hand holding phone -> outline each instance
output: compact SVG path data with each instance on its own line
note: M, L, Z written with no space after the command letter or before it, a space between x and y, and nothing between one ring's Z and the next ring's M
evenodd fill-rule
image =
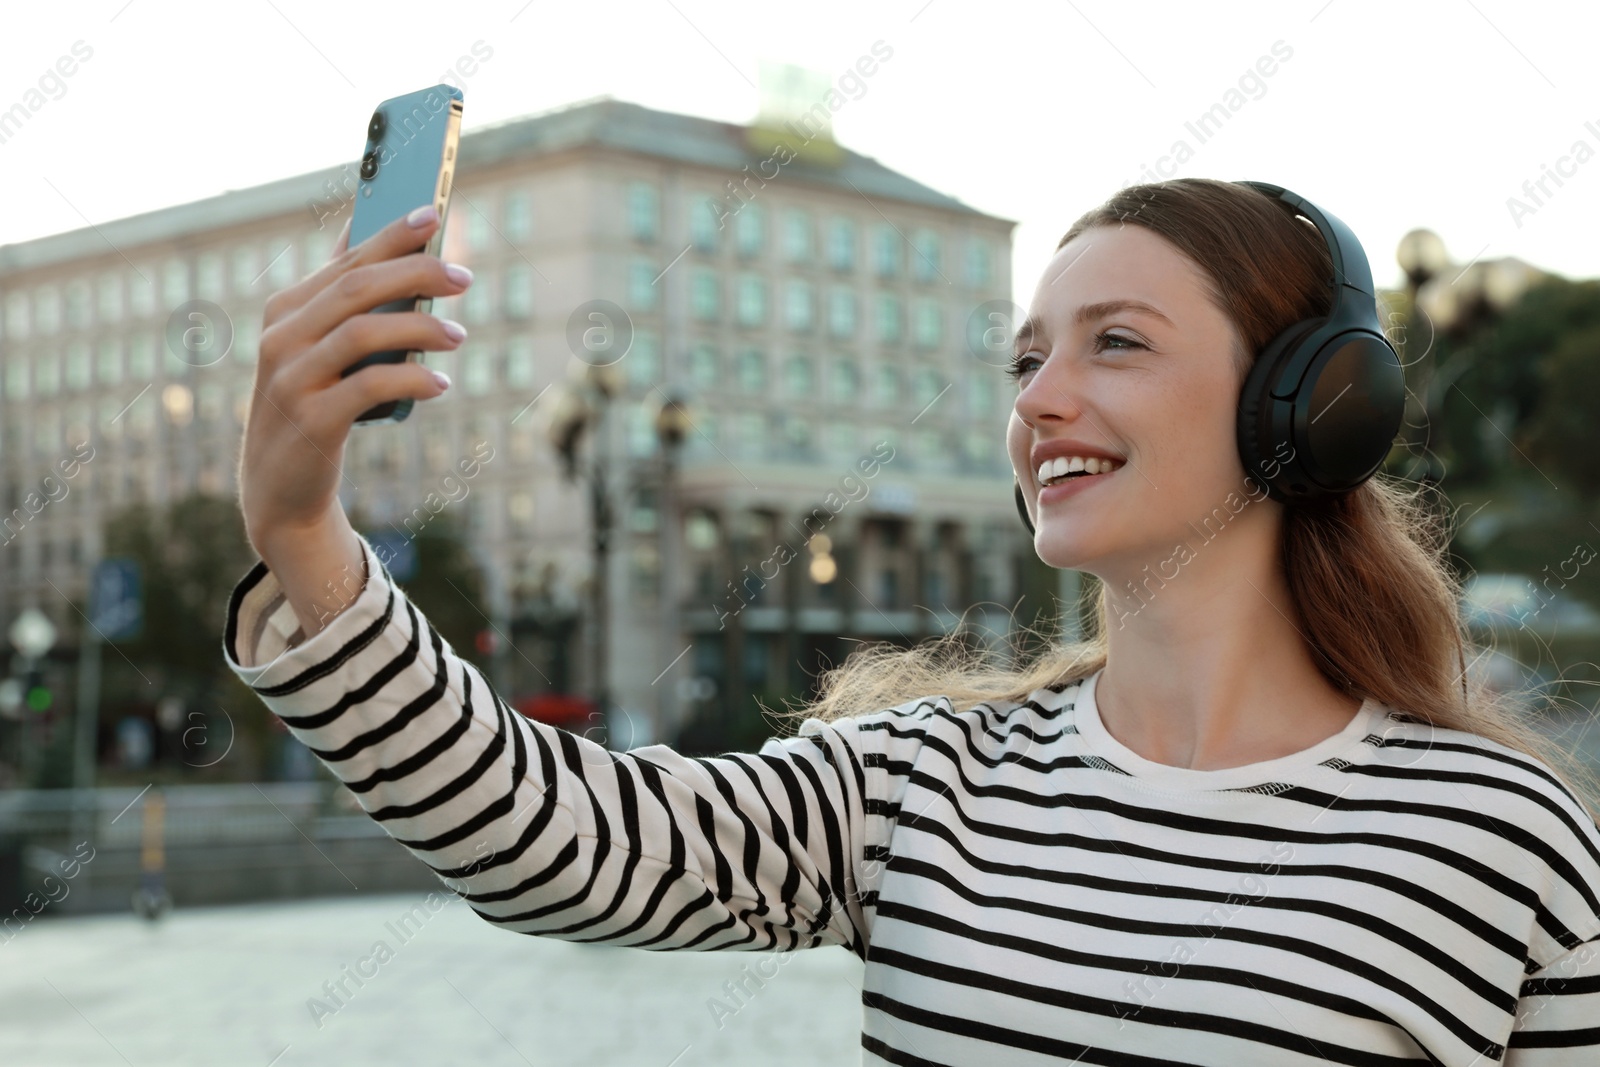
M383 351L454 350L466 335L460 326L419 310L376 313L375 309L395 300L459 295L471 284L471 272L421 251L441 225L435 207L427 203L352 248L337 247L331 261L303 281L273 294L267 302L253 392L242 449L239 479L247 536L263 559L292 551L303 535L346 520L338 496L342 461L349 432L359 414L400 396L408 403L441 395L447 385L419 361L379 362L353 375L346 370L364 354Z
M369 121L352 216L349 246L360 245L383 228L422 205L434 205L441 223L418 249L429 255L438 255L450 201L463 105L461 89L441 84L379 103ZM357 417L355 426L401 422L408 416L414 403L409 397L382 402ZM418 361L421 351L396 349L368 353L341 372L347 376L376 363L398 363ZM430 311L432 298L420 293L394 300L372 310L381 313Z

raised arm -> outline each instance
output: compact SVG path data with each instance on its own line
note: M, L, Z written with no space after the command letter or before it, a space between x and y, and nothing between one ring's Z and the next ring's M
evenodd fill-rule
M861 741L881 737L849 720L831 726L808 721L799 737L770 741L757 753L693 759L660 745L620 752L516 714L417 611L346 517L337 495L347 435L360 412L397 396L427 400L443 389L416 363L369 366L345 378L339 373L369 351L454 348L461 336L430 314L371 312L400 296L458 294L472 279L418 249L438 224L430 209L398 221L353 250L339 246L325 268L269 300L239 476L246 530L261 559L236 585L228 606L223 652L233 670L354 793L366 811L488 920L522 932L651 948L796 948L836 942L864 955L873 890L888 833L881 758L865 759Z

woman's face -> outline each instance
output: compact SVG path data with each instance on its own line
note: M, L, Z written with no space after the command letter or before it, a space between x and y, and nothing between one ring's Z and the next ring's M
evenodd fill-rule
M1206 541L1200 524L1218 508L1231 520L1227 499L1264 500L1259 490L1251 496L1235 440L1236 410L1241 380L1235 369L1236 328L1207 295L1201 270L1178 249L1146 227L1131 225L1089 228L1058 251L1041 276L1016 344L1019 389L1007 432L1007 448L1035 526L1035 548L1045 564L1093 573L1118 589L1146 565L1170 558L1181 541L1196 547ZM1122 466L1092 478L1061 499L1040 501L1041 486L1032 449L1068 439L1122 459Z

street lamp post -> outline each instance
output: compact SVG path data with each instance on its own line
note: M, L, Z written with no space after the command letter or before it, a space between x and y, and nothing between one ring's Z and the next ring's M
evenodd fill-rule
M1407 279L1407 302L1405 328L1400 348L1404 365L1415 368L1412 375L1422 383L1421 391L1408 397L1407 408L1419 408L1431 435L1433 428L1432 409L1428 396L1432 375L1433 336L1430 331L1427 350L1419 353L1413 350L1412 340L1420 325L1416 314L1424 287L1435 281L1449 265L1449 255L1442 240L1434 231L1419 227L1407 233L1401 240L1397 249L1396 258ZM1430 451L1422 481L1432 484L1438 480ZM1437 325L1438 318L1429 313L1429 321ZM1444 295L1446 299L1455 293L1447 289ZM1426 368L1418 367L1425 359L1427 363ZM1408 419L1407 425L1416 425Z
M572 380L560 392L550 423L550 438L563 460L567 481L578 480L577 454L581 440L586 434L593 439L589 478L594 572L591 584L592 601L591 614L592 633L591 652L595 703L609 735L610 715L607 652L607 574L612 517L606 485L605 415L611 399L621 390L620 374L614 364L594 364L582 361L574 365Z
M658 519L661 539L660 579L658 584L661 615L660 625L661 663L675 663L678 650L667 647L680 632L677 616L679 601L676 584L677 537L679 526L674 475L674 461L677 452L693 425L690 410L686 404L675 396L663 395L654 419L654 426L661 448L663 473L659 493ZM656 720L652 740L659 738L664 727L676 725L676 708L672 700L673 687L666 684L658 685Z

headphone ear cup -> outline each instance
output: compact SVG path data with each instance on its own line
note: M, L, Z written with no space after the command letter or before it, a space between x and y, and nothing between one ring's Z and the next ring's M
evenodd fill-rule
M1245 376L1237 407L1236 436L1241 462L1248 476L1264 487L1272 498L1285 503L1292 501L1286 490L1288 460L1279 454L1285 443L1289 448L1289 456L1294 456L1292 440L1279 441L1272 432L1273 397L1284 369L1291 362L1300 343L1326 322L1325 318L1302 320L1280 333L1264 347Z
M1014 479L1014 493L1018 514L1031 535L1037 531L1028 514L1025 499L1021 488L1019 479Z

